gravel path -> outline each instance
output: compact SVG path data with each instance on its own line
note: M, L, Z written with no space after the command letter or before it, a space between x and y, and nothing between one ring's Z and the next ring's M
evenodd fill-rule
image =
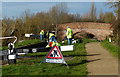
M87 69L88 67L88 75L118 75L118 59L113 57L108 51L101 46L99 42L92 42L94 43L90 43L86 44L86 49L88 54L87 58L88 62Z

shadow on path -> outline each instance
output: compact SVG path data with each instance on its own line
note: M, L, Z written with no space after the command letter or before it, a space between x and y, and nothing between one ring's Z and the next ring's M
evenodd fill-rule
M86 64L87 63L97 61L102 59L96 59L94 60L82 60L81 62L70 64L67 65L70 66L76 66L82 64Z
M90 54L86 55L62 55L65 57L70 57L81 56L93 56L102 55L100 54Z
M87 60L87 63L97 61L102 59L96 59L94 60Z

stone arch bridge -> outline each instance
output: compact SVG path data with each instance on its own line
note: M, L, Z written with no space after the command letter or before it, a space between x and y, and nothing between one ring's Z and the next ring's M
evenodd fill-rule
M104 23L100 23L88 22L78 22L80 23L76 22L74 23L60 24L58 28L59 31L58 36L63 39L65 35L67 26L71 26L69 27L73 30L73 34L75 34L79 33L84 32L94 35L94 37L98 39L99 40L103 40L107 38L105 37L107 37L113 33L113 29L111 28L111 24L107 23L108 24Z

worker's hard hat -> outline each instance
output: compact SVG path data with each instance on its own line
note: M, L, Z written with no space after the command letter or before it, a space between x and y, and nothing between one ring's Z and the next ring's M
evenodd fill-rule
M51 31L54 32L56 31Z

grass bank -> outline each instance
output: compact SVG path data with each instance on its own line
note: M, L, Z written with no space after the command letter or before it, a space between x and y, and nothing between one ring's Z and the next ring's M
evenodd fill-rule
M69 67L69 70L66 65L62 64L45 63L42 63L40 66L40 62L45 58L46 54L48 54L48 52L36 53L31 53L24 55L27 56L38 56L36 57L31 58L19 59L17 60L17 64L7 65L8 66L3 66L2 74L5 75L80 75L84 76L82 75L87 75L87 70L86 65L87 67L86 61L86 57L85 55L87 54L85 48L85 44L91 42L96 42L96 40L84 39L83 38L83 43L77 44L79 43L74 44L74 51L70 51L62 52L63 55L65 60L67 63ZM31 44L31 41L27 41L27 42L24 41L20 43L15 46L19 46L17 47L21 46ZM32 43L34 43L38 42L37 40ZM67 43L68 42L64 43L67 44Z
M103 41L101 44L104 48L108 50L113 56L118 57L120 58L118 55L118 50L120 50L120 47L117 46L112 44L113 43L111 43L107 41Z
M86 43L84 44L92 42L97 42L97 40L93 39L83 39L83 43Z
M38 39L35 39L31 40L25 40L21 42L15 43L15 48L22 46L24 46L37 43L42 42ZM4 50L8 49L8 46L2 46L4 47L0 47L0 50Z
M36 53L32 53L25 55L28 56L40 56L38 57L31 58L25 59L21 59L17 60L17 64L8 65L3 66L2 74L5 75L87 75L86 60L86 56L85 45L84 43L78 44L77 43L73 45L75 45L75 47L74 51L62 52L63 55L65 60L67 63L69 67L69 69L65 66L67 65L61 64L46 63L42 63L40 66L40 63L45 57L48 52Z

